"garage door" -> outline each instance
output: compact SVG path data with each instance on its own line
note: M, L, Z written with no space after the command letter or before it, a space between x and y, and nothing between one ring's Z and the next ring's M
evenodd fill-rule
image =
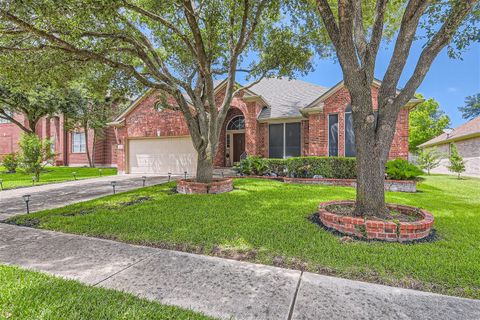
M197 154L194 148L190 137L182 137L180 138L164 138L152 139L130 140L128 149L129 157L129 172L134 174L137 173L147 173L165 175L168 173L177 174L183 174L186 170L190 176L196 173Z

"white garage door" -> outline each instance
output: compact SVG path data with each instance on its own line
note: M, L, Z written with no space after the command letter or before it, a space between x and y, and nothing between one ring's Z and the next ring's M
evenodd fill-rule
M194 148L190 137L182 137L180 138L165 138L151 139L129 140L129 172L134 174L137 173L147 173L165 175L170 172L174 175L179 174L183 175L186 170L189 175L194 175L196 171L197 159L197 154Z

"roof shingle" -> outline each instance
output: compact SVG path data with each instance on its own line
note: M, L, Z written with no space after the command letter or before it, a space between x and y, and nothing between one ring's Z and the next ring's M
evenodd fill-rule
M457 140L463 137L478 134L480 135L480 117L476 118L463 124L456 128L449 134L444 133L418 146L421 148L430 146L435 145L447 143L447 142Z

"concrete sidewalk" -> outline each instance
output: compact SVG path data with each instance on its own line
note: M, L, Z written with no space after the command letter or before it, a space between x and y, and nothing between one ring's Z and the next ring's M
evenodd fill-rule
M112 194L113 191L111 181L116 181L116 192L118 193L141 188L143 185L142 175L118 175L116 176L108 176L96 178L35 186L8 190L0 191L0 221L16 215L26 213L26 206L22 196L26 194L31 195L29 206L31 212L60 207L70 204L85 201ZM147 186L163 183L168 181L168 177L158 176L147 176L146 185Z
M8 225L0 224L0 263L17 265L77 280L92 285L126 291L145 298L202 312L212 316L227 319L437 319L480 319L480 300L471 300L330 277L298 271L179 252L125 244L111 241Z

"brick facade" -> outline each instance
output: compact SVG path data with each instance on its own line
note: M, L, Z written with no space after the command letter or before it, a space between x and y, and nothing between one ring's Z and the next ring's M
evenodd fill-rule
M88 165L88 159L85 152L79 153L74 153L72 149L72 133L65 130L63 116L43 117L37 124L35 131L38 136L43 139L51 139L54 145L55 155L55 165L84 166ZM93 156L95 160L95 164L99 166L115 166L116 162L116 142L113 128L107 128L103 136L96 141L95 154ZM16 125L12 123L0 123L0 158L7 154L19 151L19 147L18 143L24 131ZM14 118L28 128L28 123L23 115L19 114ZM90 130L89 135L88 147L92 152L93 142L93 131Z
M117 164L120 172L125 171L126 145L129 138L184 136L189 135L188 127L180 111L169 109L164 109L160 111L155 110L155 105L160 98L160 91L151 91L138 101L136 106L125 115L124 123L115 129L117 142L120 146L117 151ZM339 124L339 156L345 156L345 109L350 103L350 98L348 92L345 88L341 88L324 101L324 108L322 112L309 114L306 118L297 120L301 125L301 155L308 156L328 156L328 114L338 114ZM264 106L260 101L245 98L241 95L232 100L231 107L224 122L219 139L217 154L214 161L214 166L221 167L226 166L225 157L226 127L232 118L241 115L245 116L245 150L248 155L257 155L268 158L268 121L258 122L258 116ZM405 107L400 113L396 127L396 131L390 152L389 158L408 158L408 118L409 110ZM216 99L218 104L223 100L224 91L218 91ZM375 106L377 89L373 87L372 94ZM167 99L170 105L176 106L175 100L171 97Z

